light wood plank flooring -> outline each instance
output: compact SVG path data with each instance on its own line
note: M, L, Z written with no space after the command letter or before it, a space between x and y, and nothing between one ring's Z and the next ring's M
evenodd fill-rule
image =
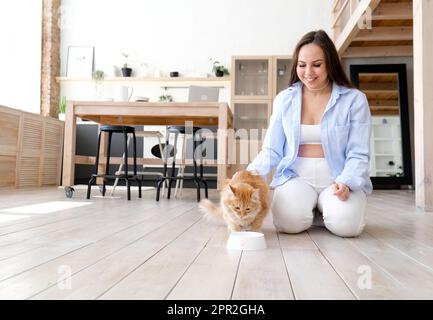
M0 299L289 299L433 299L433 214L420 212L415 209L413 191L375 191L368 199L367 227L359 238L340 238L317 226L297 235L280 234L275 231L271 216L265 221L264 230L268 248L260 251L229 251L225 247L228 234L225 226L208 221L198 209L194 190L185 189L183 199L163 199L158 203L154 201L155 190L144 191L142 200L133 191L132 200L128 202L124 191L118 190L115 197L102 198L96 190L91 200L85 200L85 190L77 190L73 199L67 199L60 188L22 190L0 190ZM210 198L216 201L218 193L211 189Z

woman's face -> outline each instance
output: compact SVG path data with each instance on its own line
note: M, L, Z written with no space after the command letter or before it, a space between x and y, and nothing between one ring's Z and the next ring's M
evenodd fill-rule
M317 45L313 43L302 46L299 52L297 67L297 74L299 78L306 87L311 90L318 89L325 87L328 81L328 73L323 50Z

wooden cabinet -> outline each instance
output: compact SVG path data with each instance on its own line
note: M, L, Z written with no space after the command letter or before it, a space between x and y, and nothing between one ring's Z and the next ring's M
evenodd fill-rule
M64 122L60 121L56 119L1 106L0 107L0 130L2 134L0 136L0 187L30 187L60 184L63 142Z
M280 91L286 89L290 78L291 62L291 56L232 56L232 84L231 105L234 117L235 142L232 146L232 152L236 152L236 163L233 167L235 171L246 167L255 157L260 150L266 129L268 128L270 117L272 113L272 104L275 97Z

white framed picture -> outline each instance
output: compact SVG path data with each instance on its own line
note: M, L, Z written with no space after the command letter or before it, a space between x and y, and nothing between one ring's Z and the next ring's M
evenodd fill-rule
M94 47L84 46L69 46L68 49L67 65L66 76L69 77L92 77L93 65Z

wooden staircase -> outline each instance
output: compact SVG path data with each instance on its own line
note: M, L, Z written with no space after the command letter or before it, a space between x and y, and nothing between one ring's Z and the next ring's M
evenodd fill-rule
M333 6L334 21L332 26L334 31L334 39L339 55L344 58L361 57L411 56L413 55L413 17L412 0L335 0Z
M399 107L398 77L398 73L388 73L362 74L359 74L359 89L365 93L367 97L372 115L385 116L390 116L399 115L400 105Z

